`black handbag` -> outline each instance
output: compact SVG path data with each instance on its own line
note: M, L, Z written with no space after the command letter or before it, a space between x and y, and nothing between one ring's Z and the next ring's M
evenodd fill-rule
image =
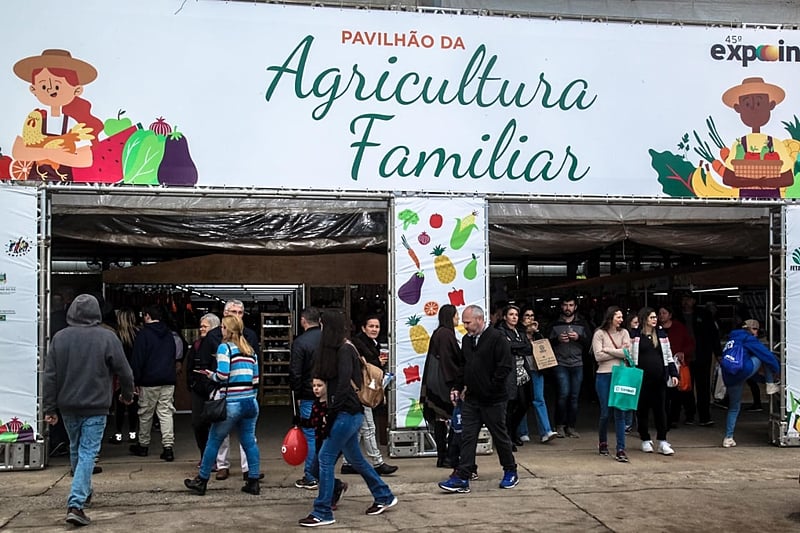
M204 403L200 418L203 423L210 424L226 420L227 416L227 399L226 401L228 381L225 381L225 395L218 399L206 400Z

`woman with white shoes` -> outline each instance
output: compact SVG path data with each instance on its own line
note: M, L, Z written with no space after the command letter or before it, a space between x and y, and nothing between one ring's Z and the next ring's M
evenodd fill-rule
M666 391L668 381L671 386L676 386L678 381L678 371L674 361L667 333L657 323L658 318L655 309L647 307L641 310L639 314L640 327L632 331L632 357L637 367L643 370L643 377L637 413L639 434L642 441L642 451L646 453L658 452L664 455L673 455L674 451L666 439L668 428L666 418ZM652 410L656 430L657 445L654 447L649 430L648 414Z

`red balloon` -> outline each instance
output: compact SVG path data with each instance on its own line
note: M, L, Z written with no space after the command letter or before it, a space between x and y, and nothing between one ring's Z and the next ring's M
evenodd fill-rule
M308 451L308 447L305 436L299 427L293 426L287 433L284 439L281 447L281 451L284 461L291 466L297 466L301 464L305 461Z

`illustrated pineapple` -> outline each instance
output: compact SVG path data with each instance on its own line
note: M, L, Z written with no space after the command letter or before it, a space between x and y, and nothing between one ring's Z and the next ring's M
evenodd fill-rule
M434 263L435 271L439 281L443 284L449 284L456 279L456 269L450 258L446 255L444 255L445 247L440 245L435 246L431 254L435 256Z
M407 319L406 325L410 326L409 335L414 351L419 354L425 354L427 353L430 340L430 336L425 327L419 324L421 317L414 315Z
M794 161L793 172L795 176L795 182L792 186L780 190L783 197L794 198L800 196L800 179L797 177L800 172L800 160L797 159L800 154L800 119L795 115L792 122L785 121L781 123L785 126L786 130L792 137L783 141L784 145L792 160Z

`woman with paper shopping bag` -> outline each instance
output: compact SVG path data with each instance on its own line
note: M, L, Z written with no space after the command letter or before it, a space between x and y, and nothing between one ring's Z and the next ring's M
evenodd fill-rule
M629 333L623 326L623 311L617 306L611 306L606 311L602 325L594 333L592 343L593 352L598 365L595 382L596 390L600 407L599 432L599 454L603 456L609 456L607 432L609 417L613 415L616 438L616 460L620 462L628 462L625 443L625 410L609 406L609 396L611 392L612 370L616 366L625 364L626 353L631 347L631 341Z
M639 435L642 441L642 452L649 453L656 451L664 455L673 455L674 451L667 441L666 402L666 392L668 380L672 386L676 386L678 381L678 371L675 364L667 334L657 323L658 318L654 309L647 307L639 311L640 328L634 331L632 337L632 356L637 367L643 370L643 379L637 414ZM648 426L648 416L651 409L656 427L657 448L655 450Z

